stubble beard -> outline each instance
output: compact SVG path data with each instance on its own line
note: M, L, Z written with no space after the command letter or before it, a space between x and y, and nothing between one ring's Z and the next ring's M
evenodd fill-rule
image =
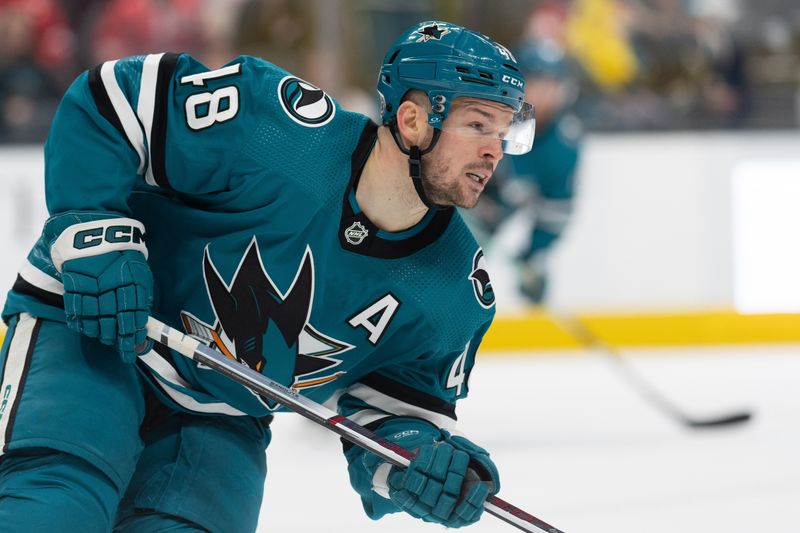
M450 165L446 162L442 162L434 163L430 161L423 161L421 175L423 188L428 199L434 204L448 206L454 206L467 209L473 208L477 203L480 195L475 195L467 194L459 181L458 176L453 179L447 177L450 173Z

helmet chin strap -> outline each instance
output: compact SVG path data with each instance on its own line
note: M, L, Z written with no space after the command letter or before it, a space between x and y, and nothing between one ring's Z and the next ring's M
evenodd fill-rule
M429 208L444 209L448 206L436 204L430 200L425 192L422 181L421 168L421 159L422 155L429 153L435 146L438 141L441 132L438 128L434 128L433 136L429 145L422 151L418 145L413 145L409 148L404 147L397 125L396 119L392 119L389 124L389 128L396 143L401 152L409 156L408 160L409 164L409 173L415 188L416 192L423 204Z

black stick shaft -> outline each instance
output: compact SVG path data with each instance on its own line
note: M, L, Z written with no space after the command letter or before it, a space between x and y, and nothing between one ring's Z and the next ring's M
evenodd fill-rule
M604 342L577 319L565 318L551 315L556 323L587 347L593 349L614 364L619 374L651 404L663 413L686 427L697 428L707 428L729 426L747 421L751 418L752 414L746 411L740 411L714 417L702 418L691 416L684 412L635 372L628 362L616 349Z

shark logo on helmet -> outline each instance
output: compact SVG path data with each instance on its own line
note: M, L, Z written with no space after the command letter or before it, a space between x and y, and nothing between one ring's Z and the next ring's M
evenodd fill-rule
M451 31L445 27L440 27L438 23L435 23L419 29L415 31L421 36L415 42L426 42L430 40L441 40L442 37Z

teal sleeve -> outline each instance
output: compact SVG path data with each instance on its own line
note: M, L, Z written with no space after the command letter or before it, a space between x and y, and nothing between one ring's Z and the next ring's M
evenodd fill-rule
M63 98L55 116L45 147L45 190L48 210L52 214L73 210L92 211L108 211L130 216L130 210L127 204L127 199L133 187L141 161L139 156L120 131L100 113L92 95L89 85L89 73L85 72L75 80Z
M257 99L277 75L253 58L236 58L229 66L212 71L188 55L151 54L105 62L79 76L64 95L52 124L45 148L45 177L47 205L51 214L73 210L114 212L130 216L128 200L133 191L140 190L168 195L180 193L199 201L214 201L215 195L230 195L232 173L245 137L263 121L268 121ZM250 176L254 170L240 163L239 173Z

